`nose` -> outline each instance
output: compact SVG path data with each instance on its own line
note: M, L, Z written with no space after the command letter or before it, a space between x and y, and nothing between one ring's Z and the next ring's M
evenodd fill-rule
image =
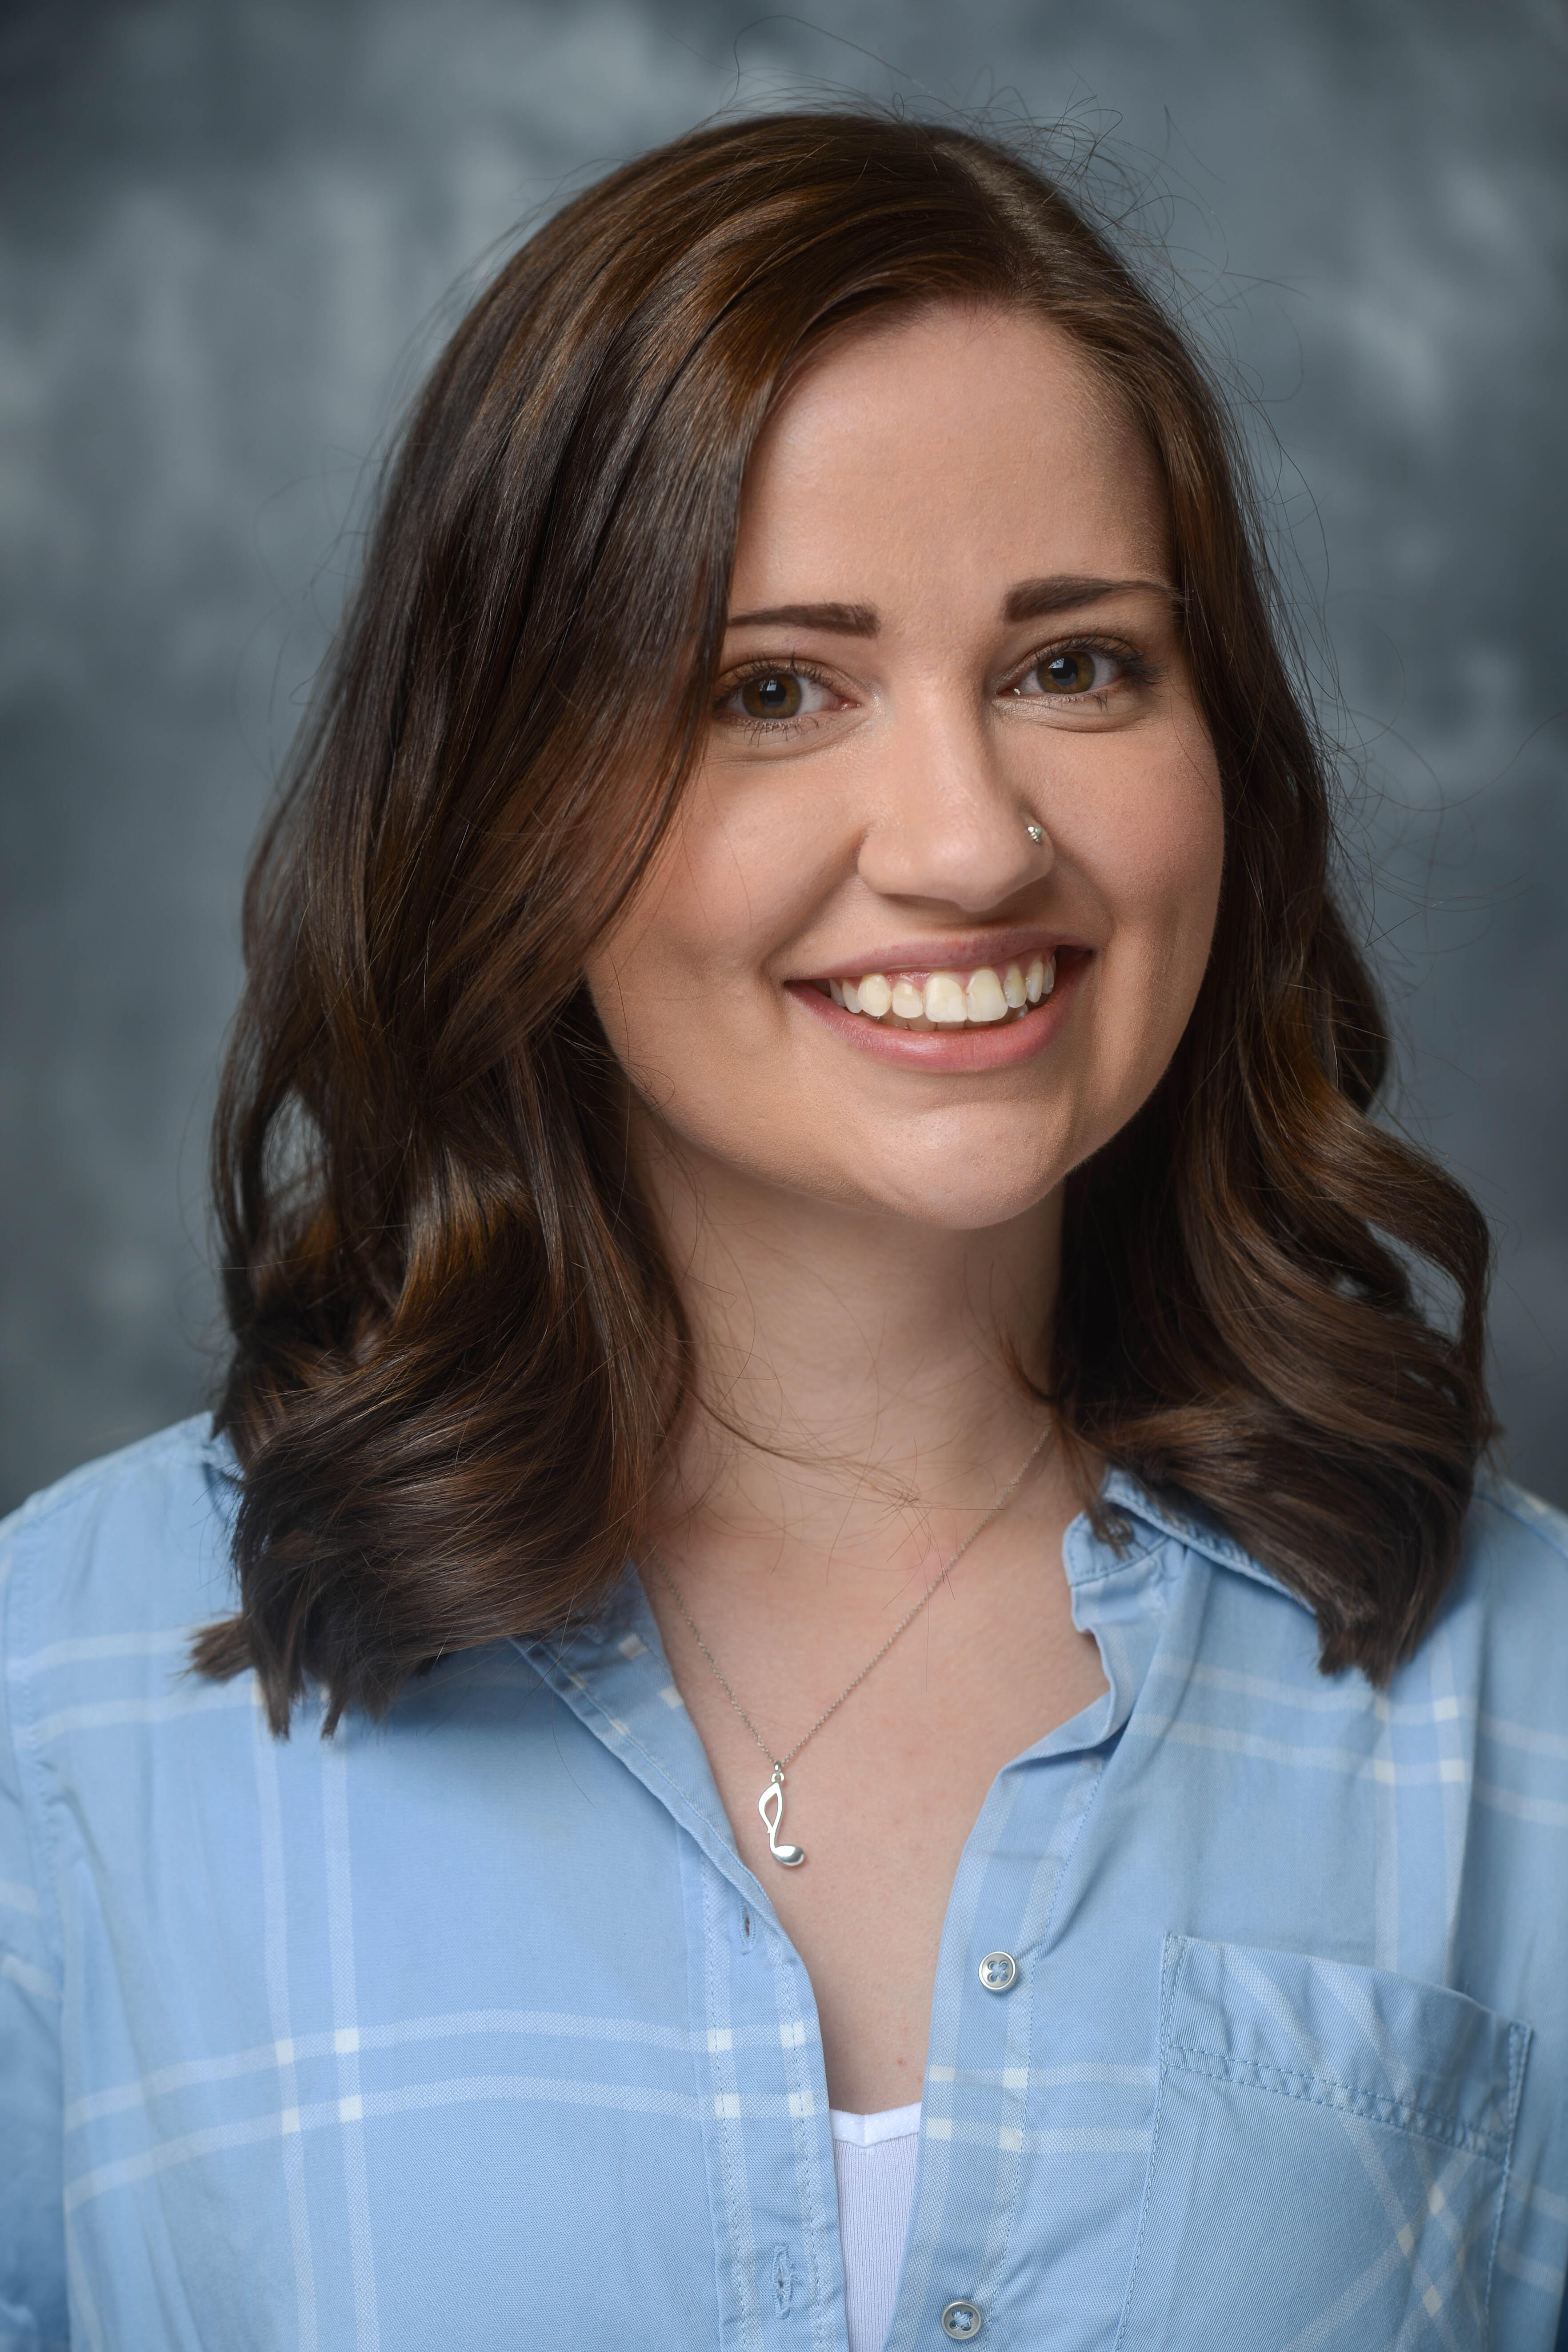
M880 897L928 902L977 915L993 910L1045 877L1052 863L1053 846L1043 810L1027 804L1010 777L996 731L968 697L931 691L908 706L879 744L875 814L863 836L858 861L859 877ZM1041 829L1039 842L1031 837L1030 824Z

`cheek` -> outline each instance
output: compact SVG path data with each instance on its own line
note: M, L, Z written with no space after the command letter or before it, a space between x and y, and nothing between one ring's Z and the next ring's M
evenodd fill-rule
M747 780L699 775L636 898L588 970L591 989L613 979L666 999L722 989L723 998L710 1001L710 1012L755 1013L764 1003L776 1009L776 994L760 978L764 965L853 870L858 835L841 791L795 776L770 776L765 771Z
M1111 915L1112 941L1103 977L1103 1009L1117 1035L1114 1061L1142 1084L1158 1075L1181 1036L1200 988L1212 941L1223 870L1225 838L1222 789L1211 750L1205 740L1189 745L1154 778L1133 780L1124 794L1100 810L1100 821L1082 844L1083 864Z
M743 912L743 882L721 829L711 824L694 828L682 813L616 927L587 964L588 984L612 1033L637 1032L658 1017L658 1008L721 980L734 960L737 901Z
M1216 911L1224 856L1223 807L1217 777L1210 777L1148 815L1128 845L1121 880L1129 927L1179 965L1202 967L1207 956Z
M736 1018L748 1028L775 1006L759 982L759 965L788 923L795 892L790 860L776 844L757 845L745 811L719 807L700 778L636 896L611 934L587 963L586 979L605 1031L623 1063L635 1071L675 1072L688 1046L707 1052ZM702 1008L705 1045L698 1040L693 1014Z
M1121 921L1132 931L1165 932L1173 939L1200 933L1205 953L1217 900L1224 852L1223 793L1213 748L1192 713L1185 713L1150 760L1131 759L1119 784L1107 778L1093 838L1086 846Z

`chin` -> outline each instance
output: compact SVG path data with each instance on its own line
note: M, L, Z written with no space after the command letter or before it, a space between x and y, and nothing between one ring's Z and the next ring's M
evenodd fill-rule
M935 1171L902 1171L899 1181L868 1195L863 1183L855 1188L858 1206L948 1232L980 1232L1008 1224L1038 1208L1064 1180L1068 1170L1054 1163L1004 1172L992 1166Z

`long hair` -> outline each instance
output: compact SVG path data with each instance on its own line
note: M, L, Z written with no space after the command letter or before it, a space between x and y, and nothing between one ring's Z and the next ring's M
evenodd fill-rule
M677 1289L626 1158L624 1087L582 983L584 961L645 874L701 746L711 701L744 468L771 407L824 338L879 310L952 299L1023 306L1070 333L1142 429L1163 482L1188 663L1223 774L1227 851L1216 935L1199 1000L1172 1067L1131 1125L1069 1178L1048 1391L1063 1438L1192 1499L1289 1581L1318 1613L1323 1665L1384 1678L1423 1633L1450 1576L1489 1419L1482 1374L1488 1233L1453 1181L1369 1118L1389 1056L1376 991L1331 897L1331 783L1274 629L1272 593L1232 427L1202 363L1108 238L1026 162L970 133L872 114L789 112L704 129L621 168L565 206L510 258L455 334L406 423L353 600L247 889L247 984L226 1067L215 1138L215 1186L234 1354L216 1417L239 1459L238 1612L200 1637L195 1664L216 1676L254 1665L278 1730L307 1682L342 1708L384 1709L408 1675L448 1649L553 1628L594 1612L624 1568L697 1375ZM1449 1328L1422 1311L1434 1268L1457 1301Z

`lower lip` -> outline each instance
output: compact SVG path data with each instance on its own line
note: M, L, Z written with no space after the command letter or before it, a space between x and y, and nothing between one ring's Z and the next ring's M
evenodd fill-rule
M1075 956L1064 970L1060 965L1052 994L1021 1019L923 1031L901 1030L839 1007L810 982L787 982L786 991L804 1009L854 1047L874 1057L910 1069L961 1074L1011 1067L1027 1061L1045 1049L1061 1031L1078 985L1091 959L1087 955Z

